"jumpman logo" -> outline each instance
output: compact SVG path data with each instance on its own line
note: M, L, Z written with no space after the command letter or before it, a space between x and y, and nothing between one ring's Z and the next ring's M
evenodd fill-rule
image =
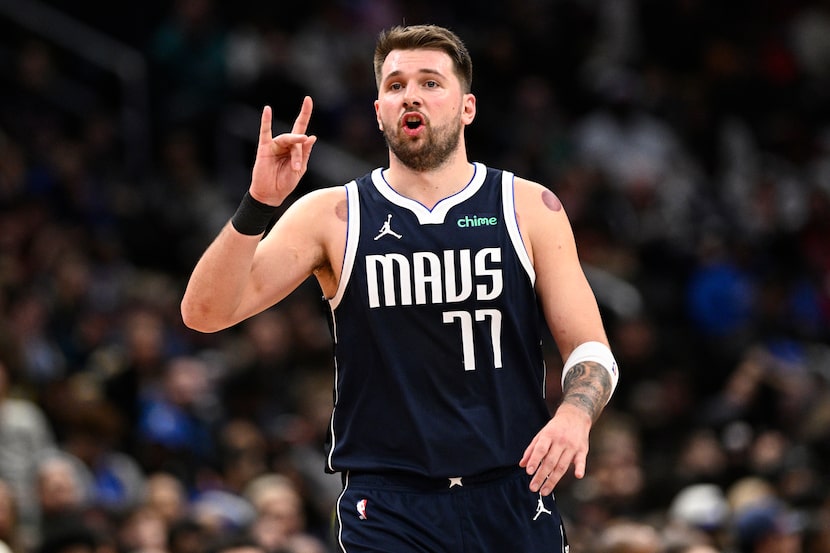
M402 236L391 229L391 219L392 215L389 213L386 220L380 229L378 235L374 237L374 240L378 240L380 238L385 235L389 235L393 236L398 239L402 239Z
M543 501L543 497L541 493L539 493L539 498L537 504L536 513L532 520L537 520L540 515L544 513L545 514L552 515L552 511L548 510L545 506Z

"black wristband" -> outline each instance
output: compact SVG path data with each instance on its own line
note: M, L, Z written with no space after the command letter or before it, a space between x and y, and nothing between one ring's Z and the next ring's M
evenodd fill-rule
M278 209L278 207L265 204L252 197L248 190L245 194L239 206L231 219L232 226L240 233L244 235L254 236L264 233Z

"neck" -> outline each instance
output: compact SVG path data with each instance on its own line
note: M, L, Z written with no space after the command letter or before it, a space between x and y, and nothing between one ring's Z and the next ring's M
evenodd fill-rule
M412 199L431 209L441 200L462 190L471 180L474 173L474 167L469 161L462 149L458 154L439 167L425 171L416 171L402 164L394 155L390 155L390 164L384 175L385 179L395 191L404 196Z

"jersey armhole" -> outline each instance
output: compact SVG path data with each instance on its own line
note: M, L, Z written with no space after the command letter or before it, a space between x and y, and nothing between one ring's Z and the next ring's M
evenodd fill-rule
M515 177L513 173L506 171L502 171L502 193L505 224L515 251L530 280L531 285L535 286L535 271L526 248L519 228L515 205L515 187L514 185Z
M332 311L338 306L343 296L353 270L360 231L360 218L359 197L357 185L356 181L351 181L345 185L346 190L348 211L347 216L347 230L344 257L338 287L333 297L328 300Z

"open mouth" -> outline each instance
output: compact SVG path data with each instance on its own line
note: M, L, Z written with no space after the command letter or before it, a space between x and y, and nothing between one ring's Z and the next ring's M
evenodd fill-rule
M411 113L404 116L403 123L405 128L411 130L415 130L421 127L424 123L424 118L419 114L415 113Z

